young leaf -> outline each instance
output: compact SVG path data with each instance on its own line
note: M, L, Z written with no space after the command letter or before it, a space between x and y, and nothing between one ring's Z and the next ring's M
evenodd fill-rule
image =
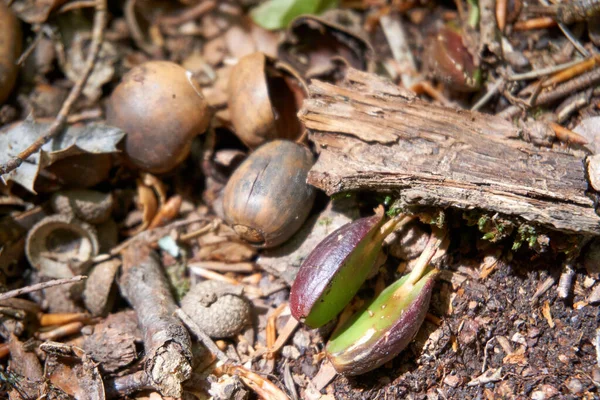
M273 30L285 28L292 20L301 15L306 14L319 14L337 5L337 0L268 0L252 10L250 14L255 23L266 29Z

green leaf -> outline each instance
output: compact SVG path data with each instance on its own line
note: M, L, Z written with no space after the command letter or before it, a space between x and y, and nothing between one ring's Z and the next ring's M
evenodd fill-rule
M250 15L254 22L266 29L273 30L285 28L292 20L301 15L306 14L319 14L337 5L337 0L268 0L263 3L251 11Z

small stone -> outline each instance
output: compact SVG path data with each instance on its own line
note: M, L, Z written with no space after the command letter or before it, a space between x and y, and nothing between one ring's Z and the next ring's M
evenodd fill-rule
M113 199L111 194L90 190L76 189L57 192L53 195L50 201L51 206L56 213L75 216L84 221L94 224L102 223L108 219L112 211L113 203Z
M287 345L282 348L282 356L286 358L290 358L296 360L301 356L299 355L301 355L299 351L296 347L289 345Z
M459 386L462 382L462 378L456 375L447 375L444 379L444 384L445 384L453 388L455 388Z
M566 385L569 390L572 394L578 394L582 392L584 390L582 382L579 379L575 378L570 378L566 383Z
M197 323L202 330L212 338L225 338L233 336L240 332L249 319L250 311L249 303L241 296L240 289L232 285L217 281L205 281L194 286L182 300L181 303L182 310L193 320Z

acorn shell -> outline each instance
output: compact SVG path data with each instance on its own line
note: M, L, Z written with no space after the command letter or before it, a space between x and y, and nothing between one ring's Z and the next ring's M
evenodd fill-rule
M307 148L294 142L278 140L265 144L255 151L234 171L224 190L223 207L226 220L235 231L245 240L258 247L273 247L289 239L302 225L310 212L314 201L315 189L306 183L307 174L313 164L313 156Z
M254 149L266 142L277 139L285 139L294 140L300 137L304 129L297 116L303 99L307 96L307 90L303 81L288 65L277 63L262 53L256 52L242 58L234 67L231 72L228 88L228 104L235 133L249 148Z
M91 259L97 255L99 250L99 244L95 228L89 224L67 215L54 215L43 219L30 229L26 239L25 253L30 264L46 276L54 278L68 278L85 272Z

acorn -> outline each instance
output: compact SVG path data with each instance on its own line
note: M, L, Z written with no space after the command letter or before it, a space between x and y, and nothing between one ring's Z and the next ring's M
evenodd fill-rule
M192 78L192 74L177 64L165 61L151 61L137 66L127 73L111 95L107 108L107 123L117 127L128 133L124 142L125 155L133 165L143 170L153 173L162 173L170 171L187 157L194 137L205 132L210 121L211 112L199 86Z
M426 70L441 82L448 86L449 89L461 92L469 92L478 91L481 86L482 76L481 69L477 66L473 57L463 42L463 36L457 28L448 25L443 27L434 35L428 39L423 57Z
M0 2L0 27L2 27L2 33L0 36L0 106L8 98L16 82L19 69L16 63L20 55L21 51L22 34L20 22L5 2Z
M274 247L286 241L301 227L311 210L315 195L315 189L306 183L307 174L314 162L312 154L306 147L290 141L278 140L263 145L251 154L233 173L224 189L223 208L226 220L241 238L258 247Z
M256 52L240 59L231 72L228 88L228 104L235 133L245 145L253 149L268 141L276 139L284 139L295 140L302 135L304 128L297 116L298 111L301 107L303 99L307 97L307 89L302 79L287 65L273 60L262 53Z
M304 261L291 288L290 299L290 307L292 316L312 328L318 328L333 320L351 300L365 281L382 248L383 240L401 223L407 219L401 214L388 221L384 219L383 207L379 207L374 216L362 218L347 224L334 231L318 244Z
M432 269L423 276L406 275L380 293L376 298L360 311L353 316L334 332L326 347L326 354L337 372L347 375L359 375L370 371L384 364L397 356L413 340L424 320L428 309L438 269Z

